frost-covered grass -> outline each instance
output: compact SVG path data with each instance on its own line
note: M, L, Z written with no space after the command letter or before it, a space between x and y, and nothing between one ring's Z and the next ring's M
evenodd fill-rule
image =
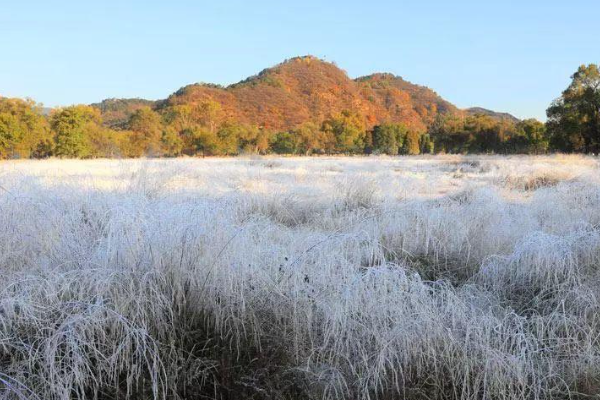
M290 399L583 399L600 394L600 171L598 159L576 156L522 157L476 157L444 156L395 158L266 158L99 161L21 161L0 163L0 399Z

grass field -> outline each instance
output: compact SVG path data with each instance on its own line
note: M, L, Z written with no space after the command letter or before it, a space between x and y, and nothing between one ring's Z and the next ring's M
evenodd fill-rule
M179 159L169 160L17 161L0 163L0 399L66 400L71 399L383 399L583 399L600 394L600 164L598 158L578 156L507 157L486 156Z

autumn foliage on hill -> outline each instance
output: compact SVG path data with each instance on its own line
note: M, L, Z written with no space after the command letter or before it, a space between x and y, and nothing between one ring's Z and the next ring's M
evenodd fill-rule
M376 74L354 80L350 79L345 72L332 63L328 63L311 56L294 58L260 73L241 82L225 88L212 85L198 84L186 86L168 98L166 105L171 106L184 104L191 105L200 104L207 101L215 101L221 105L224 118L259 126L266 129L283 130L292 129L305 122L319 123L331 116L347 110L359 114L368 128L383 122L405 123L409 128L423 131L439 114L458 112L457 108L442 99L430 89L412 84L390 74Z
M156 103L152 101L138 98L130 99L120 99L113 98L109 99L106 99L99 103L92 104L93 107L99 109L102 115L104 125L114 128L122 128L126 126L131 115L137 110L141 108L154 108Z
M76 105L47 112L32 100L0 98L0 158L26 158L51 156L89 158L97 157L190 156L257 154L391 154L456 153L541 153L548 151L595 152L600 148L600 80L597 65L582 66L573 77L573 84L550 106L548 125L533 119L520 121L510 115L479 108L460 110L428 88L410 83L395 75L379 73L352 80L334 64L308 56L294 58L228 87L210 84L194 84L183 87L164 100L154 101L139 99L109 99L93 105Z

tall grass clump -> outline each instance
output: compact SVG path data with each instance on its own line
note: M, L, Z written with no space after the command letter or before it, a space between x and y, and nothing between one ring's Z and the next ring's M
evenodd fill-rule
M252 162L244 159L8 162L0 166L0 360L0 399L96 400L237 399L400 399L497 400L588 399L600 394L600 184L596 159L581 157L446 157L434 158L286 158ZM519 183L523 176L569 176L531 188Z

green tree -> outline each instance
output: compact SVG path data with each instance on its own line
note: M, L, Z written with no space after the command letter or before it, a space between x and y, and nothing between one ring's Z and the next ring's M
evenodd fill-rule
M212 132L209 128L198 128L193 133L193 137L192 141L193 147L195 154L201 154L202 156L218 154L219 150L219 139L216 132Z
M81 158L91 156L91 149L88 135L89 131L101 123L101 119L99 110L90 106L80 105L76 105L56 110L52 116L51 121L51 127L55 137L55 154L60 157L76 157Z
M421 133L413 130L409 130L406 135L406 138L403 145L402 152L404 154L412 155L416 155L420 154L421 147L420 146Z
M195 109L195 114L197 122L202 126L208 128L211 133L216 133L218 127L221 121L222 117L222 109L221 104L213 100L209 99L199 104Z
M51 149L51 138L47 119L42 115L41 107L31 100L27 100L4 98L0 98L0 158L13 158L17 157L22 158L47 156Z
M600 151L600 71L598 66L594 64L580 66L573 76L570 84L562 93L561 97L554 101L547 111L548 120L547 125L553 147L558 150L567 151L580 151L596 153Z
M123 151L119 145L120 139L118 136L123 133L103 126L94 124L89 124L86 134L89 147L89 152L86 156L93 157L111 158L121 156L123 155Z
M217 133L218 143L217 154L224 155L235 155L239 153L239 134L240 128L238 124L232 123L224 123L219 129Z
M183 141L179 134L174 128L170 127L166 127L162 132L161 141L161 146L163 150L163 154L167 156L172 157L181 155L183 151L184 145Z
M237 124L223 124L223 116L220 103L209 99L196 104L187 104L170 106L163 110L163 114L166 127L162 137L163 145L169 144L167 154L185 154L192 155L200 153L204 155L215 154L237 154L239 142L233 143L231 134L238 138L244 135L248 140L244 145L252 146L249 142L254 140L253 144L257 148L268 147L268 141L265 145L260 135L249 133L245 135L240 132ZM219 136L220 129L223 128L221 135L225 137L228 142L221 146Z
M543 123L535 119L527 119L517 123L517 131L524 138L526 145L526 149L523 149L528 153L538 154L547 152L549 145L549 141L546 134L546 128Z
M435 143L436 151L441 152L456 153L483 152L502 153L508 151L511 146L515 147L517 142L513 138L517 133L514 123L506 119L499 119L483 114L478 114L464 117L456 115L450 115L438 117L428 131L431 140Z
M320 127L312 122L305 122L291 131L297 141L297 152L308 155L315 153L323 153L329 145L328 142L328 135L319 128Z
M194 114L194 108L190 105L177 105L169 107L163 110L163 118L165 126L161 140L164 146L170 147L167 151L170 155L177 155L184 154L191 155L195 153L193 141L193 132L199 127Z
M128 123L128 129L133 132L132 145L138 156L161 154L161 141L163 128L160 116L149 107L143 107L136 110L130 117Z
M237 136L239 149L245 153L264 153L268 150L270 133L269 132L254 125L238 124L232 124L231 128L235 130L235 135Z
M275 153L282 154L303 154L307 155L317 153L323 153L329 146L333 147L334 143L328 143L328 135L315 124L311 122L306 122L299 125L295 128L289 131L279 132L271 136L270 147Z
M335 151L345 153L357 153L362 152L364 148L366 135L365 130L365 125L362 116L358 113L345 110L337 117L330 118L323 122L322 129L325 133L331 135L335 141Z
M299 150L300 144L300 139L296 133L292 132L279 132L273 136L271 145L271 149L278 154L297 154Z
M435 149L434 142L431 137L428 133L424 134L420 137L420 150L421 154L433 154Z
M396 155L400 152L404 145L405 140L408 133L408 128L403 124L383 124L374 127L372 132L373 148L375 152L391 155Z
M436 145L436 151L443 153L463 153L468 151L468 146L470 139L470 133L465 130L465 119L461 116L449 114L451 115L439 115L429 129L428 132L430 136Z
M467 150L470 152L500 153L505 152L505 146L510 137L515 133L515 128L514 123L506 119L499 119L483 114L478 114L473 116L468 116L465 120L465 129L468 135Z
M193 107L187 104L183 105L177 105L166 108L162 112L165 124L179 133L187 129L192 128L198 124L195 119Z

